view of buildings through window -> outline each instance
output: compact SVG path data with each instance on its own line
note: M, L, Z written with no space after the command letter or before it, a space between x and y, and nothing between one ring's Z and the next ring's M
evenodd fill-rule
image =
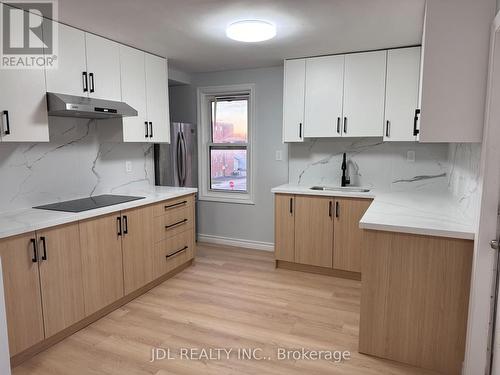
M212 101L212 143L209 149L210 155L210 188L214 190L234 191L243 192L248 191L247 180L247 157L248 135L248 99L239 97L232 99L216 100Z

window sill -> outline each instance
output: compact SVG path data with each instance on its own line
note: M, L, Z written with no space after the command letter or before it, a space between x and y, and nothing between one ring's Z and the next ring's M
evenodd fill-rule
M231 194L215 194L213 195L199 195L198 198L199 201L207 201L225 203L238 204L255 205L255 203L251 197L250 196L246 197L245 196L231 197Z

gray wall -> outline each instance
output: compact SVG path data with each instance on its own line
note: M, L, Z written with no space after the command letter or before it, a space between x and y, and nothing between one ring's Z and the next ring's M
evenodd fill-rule
M274 243L274 229L273 198L270 191L272 187L288 182L287 146L283 144L281 139L282 119L282 102L283 68L279 67L197 74L192 77L193 86L178 86L170 88L170 113L173 121L183 121L196 123L196 87L251 83L255 83L255 125L256 163L254 171L256 180L255 205L249 205L212 202L200 202L199 211L199 234L268 243ZM275 153L278 149L283 151L283 161L275 161Z

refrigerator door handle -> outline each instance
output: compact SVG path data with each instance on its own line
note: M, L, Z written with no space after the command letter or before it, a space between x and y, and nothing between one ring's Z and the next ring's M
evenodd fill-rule
M186 183L187 173L187 150L186 143L183 132L181 132L182 150L182 182L181 186L184 187Z
M180 187L181 185L182 187L182 173L181 160L182 156L181 143L181 132L177 133L176 148L176 163L177 179Z

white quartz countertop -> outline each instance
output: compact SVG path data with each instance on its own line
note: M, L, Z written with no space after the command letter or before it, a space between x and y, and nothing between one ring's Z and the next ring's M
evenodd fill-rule
M475 233L473 220L465 214L458 201L451 193L441 192L385 192L373 190L367 193L327 191L318 191L310 190L310 186L302 186L287 184L272 189L272 193L282 193L327 196L369 198L374 199L372 203L360 221L360 228L367 229L426 235L473 240Z
M73 213L44 210L30 208L7 212L0 213L0 239L33 231L73 222L128 209L158 202L198 192L196 188L187 188L156 186L149 189L122 190L113 192L113 194L145 197L142 199L86 211L78 213ZM71 199L86 198L84 197L75 197Z

